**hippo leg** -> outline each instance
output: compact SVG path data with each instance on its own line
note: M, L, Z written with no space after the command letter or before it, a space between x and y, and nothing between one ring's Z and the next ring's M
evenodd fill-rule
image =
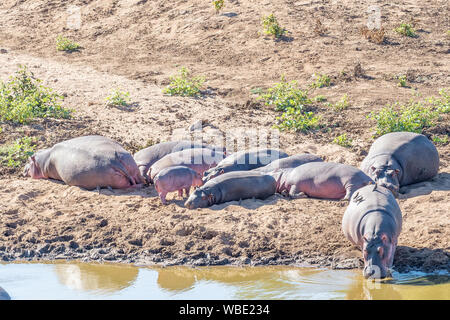
M190 191L190 187L184 189L185 191L186 197L189 197Z
M166 205L168 204L165 197L166 197L167 193L168 192L161 192L160 191L159 196L163 204Z
M296 186L294 185L290 187L289 194L289 198L294 199L308 198L306 194L302 192L298 192Z
M179 189L178 191L178 195L179 197L183 197L183 189Z

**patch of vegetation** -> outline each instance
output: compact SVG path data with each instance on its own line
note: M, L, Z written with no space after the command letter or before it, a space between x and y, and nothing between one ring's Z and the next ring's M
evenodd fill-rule
M401 23L398 27L394 29L394 31L402 35L410 37L416 37L417 35L415 32L415 30L412 25L413 24L407 23Z
M129 105L130 101L129 96L130 96L129 92L120 91L119 89L114 89L111 93L110 95L105 98L106 103L108 106L121 107L126 107Z
M405 75L401 75L397 78L398 82L398 86L401 87L407 87L407 79Z
M303 107L312 103L312 102L308 97L308 92L305 90L301 90L298 85L298 82L294 80L290 82L286 81L285 76L282 76L280 83L275 83L273 87L269 88L265 93L260 93L258 100L264 100L265 105L274 106L276 111L285 111L290 108L294 108L299 110L303 110Z
M315 80L310 86L312 88L318 88L327 87L331 86L331 79L328 75L324 74L314 74Z
M0 165L4 166L16 168L21 166L27 161L30 156L34 154L35 148L33 139L30 137L24 137L17 139L14 143L4 146L0 146Z
M329 107L335 110L336 111L341 111L347 109L349 105L348 98L347 94L344 94L339 101L334 104L328 103L328 107Z
M347 134L343 134L334 138L333 143L346 148L352 147L352 141L351 139L347 137Z
M212 2L214 7L216 11L216 13L218 13L223 9L224 5L224 0L213 0Z
M428 101L434 108L437 112L441 114L444 113L450 113L450 89L444 89L444 88L440 90L439 91L440 98L438 98L432 97L428 99Z
M164 89L163 92L164 93L171 95L188 96L193 97L201 95L201 89L205 81L204 77L199 76L191 77L190 72L186 67L182 67L180 71L180 76L174 76L170 78L171 82L170 82L169 86Z
M61 105L64 96L54 93L52 89L41 85L41 80L36 78L32 72L27 70L26 66L22 66L10 80L6 83L0 82L0 120L23 124L28 123L36 118L45 118L49 117L56 118L70 118L72 110L64 109Z
M304 112L301 110L291 107L289 107L282 115L281 117L277 117L278 125L273 126L281 130L290 130L297 131L306 132L313 129L318 129L320 126L320 116L316 116L313 112Z
M449 136L445 135L443 136L442 137L442 138L438 136L434 136L432 137L432 141L436 144L445 145L449 143Z
M314 97L313 100L315 102L323 102L327 101L327 98L323 95L318 95Z
M81 47L79 44L67 38L60 35L61 36L58 36L56 40L56 44L57 50L61 51L70 52L76 51L80 49Z
M262 18L262 23L264 30L265 34L274 36L275 38L279 38L286 34L287 30L281 27L278 22L276 17L272 14L269 15Z
M381 44L385 42L386 40L386 33L384 28L376 29L368 29L367 26L360 29L361 34L370 42L377 44Z

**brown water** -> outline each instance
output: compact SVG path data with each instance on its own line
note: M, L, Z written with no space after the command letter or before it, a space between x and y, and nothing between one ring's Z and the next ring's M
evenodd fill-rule
M367 281L363 279L359 270L335 270L288 267L204 267L200 268L178 267L156 268L137 267L128 265L69 263L48 264L26 263L0 264L0 286L4 288L13 299L445 299L450 300L450 273L427 274L416 272L402 274L394 273L393 278L380 282Z

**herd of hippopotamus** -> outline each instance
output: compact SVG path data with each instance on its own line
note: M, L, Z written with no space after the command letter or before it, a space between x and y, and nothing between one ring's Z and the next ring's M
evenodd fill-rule
M61 180L69 185L98 190L103 187L120 189L141 187L145 184L153 184L163 204L167 204L166 193L177 191L182 198L184 190L188 198L185 203L187 209L203 208L224 202L255 198L264 199L277 193L289 198L307 197L336 200L347 199L349 203L342 220L342 229L346 237L363 250L364 266L363 274L367 278L383 278L387 276L392 263L402 224L402 215L396 199L400 191L400 187L430 179L438 173L439 155L433 143L423 135L407 132L397 132L383 135L374 142L359 169L349 165L323 161L320 157L307 153L291 155L276 149L252 149L240 151L229 155L224 148L188 141L176 141L160 143L139 151L133 156L113 140L100 136L84 136L61 142L48 149L40 150L31 157L23 172L35 179L46 178ZM197 188L189 195L191 187Z

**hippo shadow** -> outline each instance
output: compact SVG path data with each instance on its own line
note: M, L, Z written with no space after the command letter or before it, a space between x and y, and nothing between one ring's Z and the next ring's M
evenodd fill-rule
M216 204L208 208L214 210L222 210L228 207L233 205L243 207L243 208L251 210L255 210L263 206L268 205L272 205L278 202L280 200L278 199L283 199L283 195L275 194L263 200L254 198L250 199L246 199L224 202L226 203Z
M417 183L401 187L400 190L399 199L406 199L418 196L431 194L434 191L450 191L450 173L442 172L430 180Z

